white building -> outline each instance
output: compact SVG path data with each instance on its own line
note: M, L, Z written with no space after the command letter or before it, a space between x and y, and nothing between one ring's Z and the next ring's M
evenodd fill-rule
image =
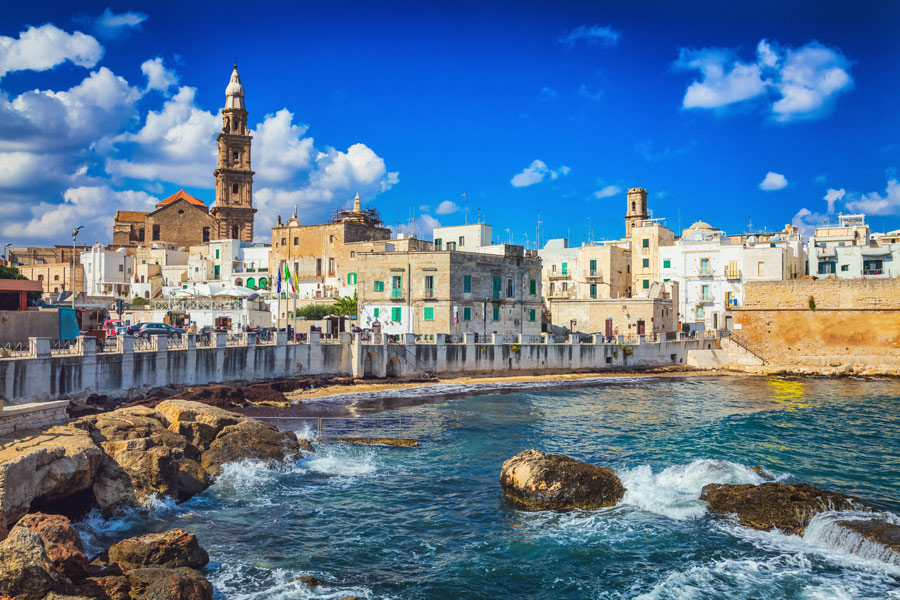
M476 252L480 246L492 246L492 226L482 223L466 225L441 227L433 229L434 251L440 251L444 250Z
M103 244L98 243L91 247L90 251L81 253L80 257L84 275L84 289L87 296L105 296L128 297L130 293L130 286L135 264L134 257L128 255L125 249L121 248L115 251L107 250Z
M684 330L718 329L730 327L730 315L726 314L730 308L742 305L744 298L744 283L748 281L772 281L792 279L803 275L805 259L801 236L794 226L786 226L783 232L735 236L728 236L700 220L684 231L681 238L672 245L659 247L659 272L663 282L674 281L679 284L679 319Z
M838 225L824 225L815 229L815 233L808 241L807 253L809 264L809 274L820 277L855 278L880 278L900 276L900 237L896 231L885 234L870 234L869 227L865 222L865 215L861 214L844 215L838 214Z
M226 286L233 285L247 287L253 289L268 288L273 281L268 269L270 247L262 244L254 244L234 239L222 239L191 247L187 268L187 284L206 283L215 283Z

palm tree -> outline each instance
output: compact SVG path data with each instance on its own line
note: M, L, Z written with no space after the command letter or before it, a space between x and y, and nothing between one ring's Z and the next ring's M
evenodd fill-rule
M340 316L357 316L358 301L357 294L355 290L353 297L346 296L338 299L333 306L332 309L334 313Z

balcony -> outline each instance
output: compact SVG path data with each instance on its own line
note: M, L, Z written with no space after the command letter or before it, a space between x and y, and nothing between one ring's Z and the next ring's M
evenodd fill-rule
M570 279L570 275L566 272L567 273L551 273L548 278L552 280L565 279Z
M742 279L742 272L739 270L734 271L730 271L726 270L725 275L726 279L731 280L738 280Z
M710 304L715 302L715 298L714 295L709 295L705 296L701 296L697 301L697 303L704 304Z
M403 290L400 288L395 288L391 290L391 298L394 299L402 299L403 297Z
M436 298L436 294L433 288L425 288L423 292L422 297L424 299L434 299Z
M592 271L585 275L586 279L588 279L598 281L602 280L603 277L601 272L597 271Z

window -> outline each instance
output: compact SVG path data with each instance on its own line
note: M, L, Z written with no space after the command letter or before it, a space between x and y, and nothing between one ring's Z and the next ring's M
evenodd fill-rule
M423 312L424 320L429 321L433 321L434 319L434 308L432 307L425 307Z
M463 310L463 320L466 321L470 321L471 319L472 313L472 309L469 307L464 307Z
M464 278L464 293L471 293L472 291L472 276L470 275L465 275Z
M316 262L316 275L321 277L322 273L322 259L317 257Z
M357 274L352 272L347 274L347 284L350 285L356 285L357 283Z
M235 149L232 153L232 160L237 161L239 156L238 152Z
M281 240L281 246L285 246L286 244L286 238L282 237Z
M733 304L733 292L725 292L725 302L726 306L732 306Z
M465 240L464 236L460 236L458 240L458 245L460 248L464 247L465 241Z
M239 229L237 225L233 225L232 228L232 239L238 239L239 235Z
M496 322L500 320L500 308L495 306L492 310L492 320Z
M375 319L379 318L380 313L380 309L378 308L374 308L373 311L373 315Z
M59 281L60 279L59 275L54 275L54 281Z
M645 289L649 289L650 285L649 286L650 282L648 279L644 279L642 284L642 288Z
M567 282L563 282L562 285L562 291L563 293L567 292Z
M822 275L827 274L835 274L835 267L836 263L832 262L820 262L818 266L818 274Z
M728 277L733 279L738 277L738 269L736 261L730 261L728 267Z
M217 280L220 278L220 265L215 265L214 269L215 277Z
M507 278L507 282L506 297L511 299L514 295L514 293L513 278Z
M397 322L402 320L402 311L401 307L392 307L391 312L391 320Z
M140 229L138 232L138 240L141 242L145 241L145 231L144 229Z
M329 243L334 243L335 239L335 237L334 235L330 235L329 238Z
M236 183L232 185L232 193L234 194L238 194L239 192L239 185Z
M642 258L642 268L646 269L649 268L649 260L648 258L644 258L643 260Z
M758 261L757 270L757 276L762 277L766 276L765 275L765 262L763 261Z
M215 258L218 259L220 258L220 251L221 250L217 249L215 251Z
M293 244L294 246L298 246L299 242L299 238L296 236L294 237L293 238Z
M454 242L447 242L447 245L446 250L451 251L455 251L456 249L456 243Z
M424 282L425 288L425 296L430 298L434 296L434 275L427 275Z
M119 265L118 268L119 272L124 272L124 265ZM88 267L90 271L91 266L89 264Z
M591 259L589 264L590 274L592 276L596 275L597 271L597 262L595 259Z
M551 273L554 274L555 274L557 269L555 264L554 263L551 267Z
M561 266L561 274L563 275L567 275L567 263L563 262Z
M536 309L529 309L529 321L533 323L536 319Z
M555 290L555 284L554 282L550 282L550 295L553 295Z
M710 262L709 258L700 258L700 275L710 275Z
M536 295L536 281L535 279L531 279L529 283L529 292L531 296Z
M591 284L590 287L590 297L594 299L598 298L597 297L597 285L595 284Z
M203 238L203 242L209 242L210 238L210 228L208 227L204 227L202 231Z
M335 269L334 262L334 258L329 258L328 261L328 269L329 275L334 275Z
M649 238L643 238L642 241L642 248L649 248L650 244L650 242Z
M696 320L700 321L704 320L705 316L704 311L704 307L702 306L697 306L696 309Z
M351 251L350 254L350 259L355 258L355 251Z
M397 275L392 277L392 287L391 298L402 298L402 276Z
M669 259L663 261L663 268L667 268L665 269L671 268L671 260L667 260Z
M383 292L384 290L384 281L373 281L373 292Z
M706 301L710 300L710 286L708 285L703 285L701 289L701 292L702 298L705 302Z
M841 265L841 271L844 272L849 271L849 265L845 264L843 265Z
M492 289L493 295L492 294L493 299L500 299L500 297L502 286L502 282L501 277L493 277L493 285Z
M153 225L152 228L152 240L155 241L159 241L160 239L161 232L160 231L160 226L158 225Z
M441 238L436 238L434 241L434 248L439 251L442 250L442 244L443 242Z

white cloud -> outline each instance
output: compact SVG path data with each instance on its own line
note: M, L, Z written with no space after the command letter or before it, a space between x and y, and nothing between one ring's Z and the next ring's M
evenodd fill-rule
M141 66L141 70L147 79L147 91L152 90L156 90L167 93L170 88L178 84L178 78L176 74L165 67L162 58L159 57L145 61Z
M828 207L828 214L834 213L835 207L835 202L843 199L846 194L845 190L843 188L839 190L831 188L829 188L823 198L826 202Z
M89 68L97 64L105 51L96 39L81 32L68 33L51 24L46 24L39 27L31 27L20 33L18 39L0 35L0 78L9 72L24 70L44 71L59 65L67 60L79 66Z
M617 44L621 37L621 33L610 26L596 26L580 26L574 29L565 36L557 40L561 43L570 46L574 45L577 41L582 40L590 44L603 43L601 44L611 46Z
M566 175L572 170L567 166L562 166L555 170L551 170L543 161L536 159L520 173L516 174L511 180L511 184L515 187L525 187L539 183L547 176L554 180Z
M443 215L453 214L459 210L459 206L453 201L445 200L440 203L437 207L435 211L436 214Z
M110 239L115 210L152 210L157 198L140 191L114 191L106 186L81 186L67 189L63 196L64 202L56 204L42 202L32 207L30 217L26 217L24 221L12 220L0 227L0 234L7 238L58 242L67 238L76 226L83 226L84 230L79 234L80 239L90 244Z
M845 205L850 211L861 212L871 215L885 216L886 215L896 215L900 214L900 183L895 177L888 181L885 191L883 195L876 192L872 192L865 194L847 194L848 200Z
M760 190L771 191L783 189L789 184L784 175L769 171L766 175L764 179L759 185Z
M579 89L579 96L588 100L599 102L602 98L604 94L603 90L598 90L594 92L591 92L586 85L582 84Z
M415 235L419 239L431 240L433 237L433 230L442 225L439 221L430 215L424 214L414 219L411 224L401 224L397 230L398 233L411 234Z
M622 190L619 186L613 185L608 185L590 195L592 199L601 199L614 196L620 194Z
M826 114L839 94L852 88L853 81L849 73L849 63L839 50L831 49L813 41L798 49L780 48L764 39L757 44L755 62L744 62L737 59L735 50L708 48L696 50L681 48L676 66L685 69L699 71L703 78L688 85L683 101L683 108L718 109L759 97L771 102L773 96L779 97L770 106L774 119L781 122L817 118Z
M95 19L94 24L95 31L102 37L107 38L117 37L130 29L139 27L148 17L147 14L131 11L119 14L113 13L110 8L106 8L102 14Z
M265 184L274 184L283 183L291 179L298 170L310 169L314 156L313 138L304 136L308 128L304 126L292 124L293 114L285 108L273 114L266 115L262 123L258 125L254 137L254 167L258 175L258 180Z
M793 217L791 223L798 228L799 232L805 237L813 235L815 228L820 226L824 223L828 221L828 216L823 214L813 212L806 208L801 208Z

